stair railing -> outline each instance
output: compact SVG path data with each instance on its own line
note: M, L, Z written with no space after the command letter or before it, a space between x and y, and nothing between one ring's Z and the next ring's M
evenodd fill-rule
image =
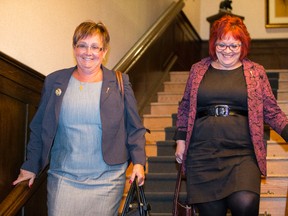
M136 43L126 54L115 66L113 69L122 71L123 73L127 73L133 66L137 61L145 52L150 45L157 39L162 32L164 32L167 27L180 12L183 8L185 4L184 5L184 0L179 0L177 3L173 2L169 7L152 26Z
M28 185L28 180L21 182L15 186L12 190L0 204L0 215L3 216L9 216L16 215L29 199L34 194L38 191L39 188L42 184L47 178L47 175L48 165L39 175L35 180L31 188Z

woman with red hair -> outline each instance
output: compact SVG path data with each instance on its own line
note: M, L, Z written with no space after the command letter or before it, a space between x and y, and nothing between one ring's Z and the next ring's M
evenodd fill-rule
M239 17L225 16L213 23L209 43L209 57L203 59L192 66L181 103L178 109L176 138L177 146L175 154L177 163L184 163L184 169L187 179L187 202L196 206L201 216L225 216L229 208L233 216L258 216L259 212L260 189L261 175L266 176L266 144L264 140L264 121L287 141L288 137L288 120L285 113L280 109L274 96L264 68L260 65L247 59L251 39L246 27Z

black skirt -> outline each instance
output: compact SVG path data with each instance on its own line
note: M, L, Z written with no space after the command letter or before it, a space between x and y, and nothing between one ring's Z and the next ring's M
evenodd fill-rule
M247 116L238 115L223 117L206 116L196 119L187 154L186 166L187 188L187 198L189 203L200 203L214 201L222 199L237 191L245 190L254 192L260 194L261 173L258 166L250 136ZM225 104L247 110L247 92L242 67L229 71L218 70L210 67L206 73L200 85L198 93L197 109L216 104Z

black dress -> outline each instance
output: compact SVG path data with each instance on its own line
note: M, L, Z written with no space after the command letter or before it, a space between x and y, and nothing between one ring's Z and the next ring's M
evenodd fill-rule
M260 194L260 188L261 174L257 164L253 147L250 136L247 116L239 115L234 116L222 117L206 116L196 119L187 155L186 165L187 183L187 198L189 203L200 203L213 201L222 199L237 191L246 190ZM197 110L212 105L228 105L240 109L247 110L247 90L242 67L232 70L220 70L216 69L211 66L206 73L201 82L198 93L197 106Z

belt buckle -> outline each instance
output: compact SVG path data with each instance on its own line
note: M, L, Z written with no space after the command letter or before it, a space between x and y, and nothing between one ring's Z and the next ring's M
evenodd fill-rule
M229 116L229 106L227 105L216 105L215 108L215 117L223 116L225 117Z

